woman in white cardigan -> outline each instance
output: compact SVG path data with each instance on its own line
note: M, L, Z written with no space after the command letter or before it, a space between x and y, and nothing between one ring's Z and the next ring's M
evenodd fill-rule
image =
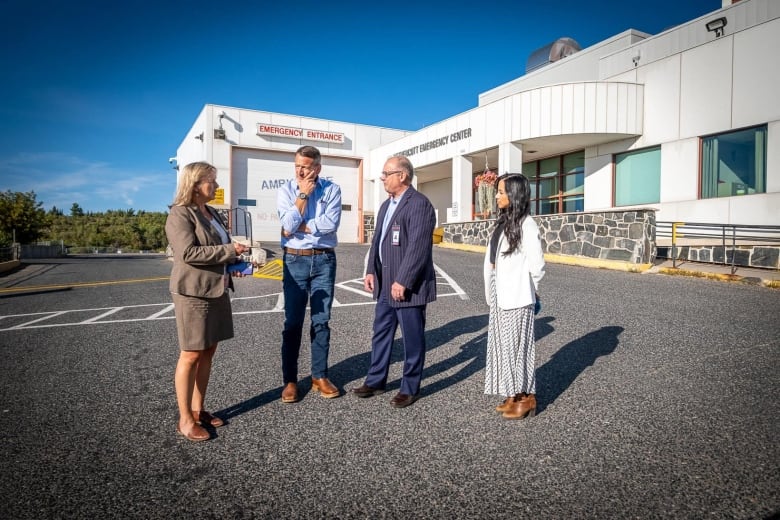
M535 380L534 309L538 295L538 285L544 274L544 260L538 226L530 215L530 185L526 177L520 174L506 174L498 178L497 200L498 214L494 231L484 259L485 298L490 307L484 393L506 397L495 409L507 419L520 419L534 416L536 411Z

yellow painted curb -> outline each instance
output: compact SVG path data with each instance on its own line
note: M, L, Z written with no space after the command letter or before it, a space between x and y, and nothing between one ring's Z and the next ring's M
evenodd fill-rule
M444 242L436 244L437 247L448 249L453 249L474 252L484 253L486 249L485 246L466 244L459 244Z
M0 288L0 293L4 294L28 291L50 291L64 289L68 289L84 287L93 287L109 285L138 283L145 282L161 281L168 280L170 276L156 277L138 279L114 280L108 281L84 282L77 282L66 284L59 284L28 286L18 286L6 288Z
M739 281L744 277L723 273L714 273L695 271L677 268L660 267L657 272L664 274L680 276L687 276L711 279L725 281Z
M678 268L660 267L657 273L679 276L688 276L715 280L720 281L739 282L743 282L747 283L744 276L728 274L729 273L715 273L694 271ZM762 279L760 285L769 288L776 289L780 289L780 280L766 279Z
M573 257L549 253L544 255L546 262L560 264L571 265L594 268L598 268L631 272L644 272L651 268L653 264L636 264L629 262L581 257Z

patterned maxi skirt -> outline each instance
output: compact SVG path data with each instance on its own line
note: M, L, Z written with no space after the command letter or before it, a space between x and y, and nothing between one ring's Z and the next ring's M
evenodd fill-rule
M485 382L485 394L498 395L507 397L522 393L535 394L535 350L534 327L534 305L508 310L498 309L495 282L493 276L490 291L490 308L486 359Z

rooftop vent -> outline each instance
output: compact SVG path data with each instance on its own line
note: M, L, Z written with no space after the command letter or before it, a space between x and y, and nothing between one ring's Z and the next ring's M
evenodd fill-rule
M577 52L581 49L580 45L573 39L568 37L562 37L532 52L527 61L526 66L526 73L529 73L540 68Z

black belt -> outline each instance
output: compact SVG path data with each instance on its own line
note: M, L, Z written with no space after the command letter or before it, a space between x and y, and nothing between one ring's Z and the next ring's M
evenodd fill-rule
M316 249L297 249L293 248L285 247L283 252L290 254L301 256L309 256L322 254L327 253L331 253L335 250L332 248Z

